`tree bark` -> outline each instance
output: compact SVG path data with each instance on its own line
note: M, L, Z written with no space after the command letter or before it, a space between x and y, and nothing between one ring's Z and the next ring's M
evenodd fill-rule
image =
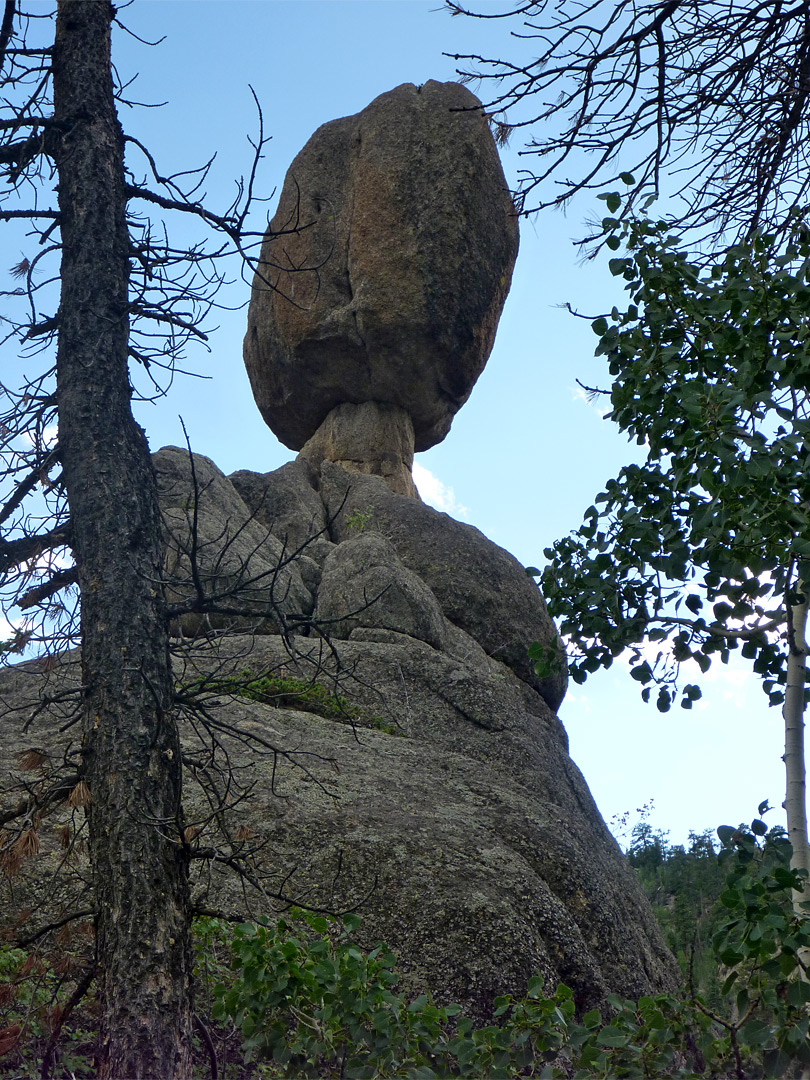
M786 811L788 837L793 847L792 866L810 871L810 849L808 842L806 804L806 773L804 747L804 726L807 645L806 636L808 606L805 601L790 608L791 625L788 632L789 650L784 708L785 737L786 796L784 806ZM807 889L794 895L794 906L807 897ZM798 907L797 913L804 914Z
M127 231L123 139L115 108L110 52L111 4L106 0L59 0L53 60L54 115L61 132L57 154L62 243L62 284L57 365L59 437L81 595L84 774L90 788L90 845L97 902L97 948L101 1005L101 1078L185 1078L190 1076L190 955L188 920L188 866L182 843L180 754L172 713L168 636L161 579L161 545L156 483L145 436L132 417L128 364L129 235Z

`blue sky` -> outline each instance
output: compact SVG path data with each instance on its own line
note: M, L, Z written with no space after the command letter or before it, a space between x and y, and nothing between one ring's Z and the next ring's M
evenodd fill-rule
M210 206L225 208L232 197L233 180L248 167L251 153L245 136L256 129L250 83L262 104L266 133L271 135L259 187L265 197L280 187L291 159L320 123L361 110L373 97L401 83L455 78L455 63L442 52L530 55L531 44L510 40L506 23L451 18L434 0L137 0L120 17L141 37L165 42L150 49L117 30L113 50L122 79L140 76L128 92L134 100L167 103L162 109L121 111L125 128L148 143L165 173L201 164L215 151L218 156L206 186ZM584 198L565 215L549 212L521 225L521 248L512 289L488 366L444 443L417 457L423 493L512 552L525 564L543 565L542 548L575 527L598 491L630 458L633 450L578 389L575 381L605 385L604 365L593 357L595 339L587 322L575 319L560 306L567 302L593 316L611 307L621 296L602 259L582 265L571 242L602 205ZM570 692L560 714L570 735L572 756L582 769L605 818L655 800L654 825L671 829L673 841L685 841L687 832L750 818L764 797L778 805L783 797L782 722L745 667L721 668L702 680L704 699L691 713L678 709L664 717L645 704L620 663ZM207 380L179 379L165 401L139 410L153 448L183 440L177 414L184 417L194 449L213 458L226 473L242 467L267 472L292 458L263 423L253 403L240 357L245 311L219 312L209 354L193 353L194 366ZM502 155L508 179L514 185L520 166L520 137ZM237 309L248 297L248 287L238 280L222 297Z

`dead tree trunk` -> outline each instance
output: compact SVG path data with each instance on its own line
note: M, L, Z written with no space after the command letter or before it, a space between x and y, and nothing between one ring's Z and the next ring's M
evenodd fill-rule
M180 1078L189 1076L190 980L191 963L188 930L188 864L182 843L180 754L172 713L168 639L162 590L160 532L155 479L144 434L132 417L128 367L129 237L127 227L123 137L115 109L110 56L110 25L114 10L108 0L59 0L53 60L54 118L60 134L57 155L62 252L57 381L60 450L68 496L81 597L85 777L90 789L90 843L98 908L97 927L103 1056L100 1077Z

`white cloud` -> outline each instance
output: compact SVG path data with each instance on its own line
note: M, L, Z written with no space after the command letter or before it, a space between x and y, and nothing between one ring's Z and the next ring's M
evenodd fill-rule
M466 520L469 514L469 509L457 500L453 489L447 486L425 467L418 463L413 464L413 479L422 498L426 503L439 510L461 519Z
M44 449L52 449L56 444L58 440L58 427L56 423L45 427L41 434L41 444ZM34 445L35 439L33 433L27 431L21 433L19 437L22 441L30 445Z
M565 697L565 707L575 707L580 714L585 715L590 714L592 710L591 700L588 695L581 691L579 685L569 682Z
M602 419L606 417L610 411L609 405L610 401L609 397L602 395L593 395L586 391L581 385L578 384L570 388L572 393L572 401L582 402Z
M702 676L700 684L704 689L704 698L696 703L696 708L702 711L717 707L720 701L724 707L730 705L736 710L751 709L756 710L761 709L763 715L771 716L769 704L761 686L762 680L740 656L733 656L730 665L723 665L719 660L715 660L706 674ZM775 715L779 718L780 710L774 710Z

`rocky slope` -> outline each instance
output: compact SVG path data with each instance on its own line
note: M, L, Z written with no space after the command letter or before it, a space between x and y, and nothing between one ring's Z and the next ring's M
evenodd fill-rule
M332 909L358 908L365 916L364 943L384 939L400 956L408 985L460 1001L482 1017L500 992L521 993L534 971L571 985L582 1009L615 992L633 996L671 986L676 973L651 912L567 750L567 738L554 709L564 694L564 675L536 679L525 656L531 640L553 641L554 629L537 589L514 559L479 533L414 499L394 494L380 478L349 473L326 461L318 473L302 460L267 475L241 471L226 479L206 458L195 457L196 489L186 452L171 447L155 455L167 524L167 576L177 605L193 607L199 590L216 599L219 614L188 612L177 619L176 676L181 700L200 687L209 725L190 712L185 726L187 835L192 855L255 850L253 884L241 881L223 860L192 859L195 903L202 908L257 915L279 909L274 894ZM69 697L54 702L21 732L42 691L62 696L74 684L76 665L69 657L17 667L0 674L3 774L32 782L32 773L20 773L21 753L34 747L59 762L72 735ZM35 907L38 922L54 918L81 894L81 857L65 875L64 808L39 823L40 855L27 860L7 886L5 915L15 906ZM219 817L210 813L212 785L204 774L227 754L237 796Z

